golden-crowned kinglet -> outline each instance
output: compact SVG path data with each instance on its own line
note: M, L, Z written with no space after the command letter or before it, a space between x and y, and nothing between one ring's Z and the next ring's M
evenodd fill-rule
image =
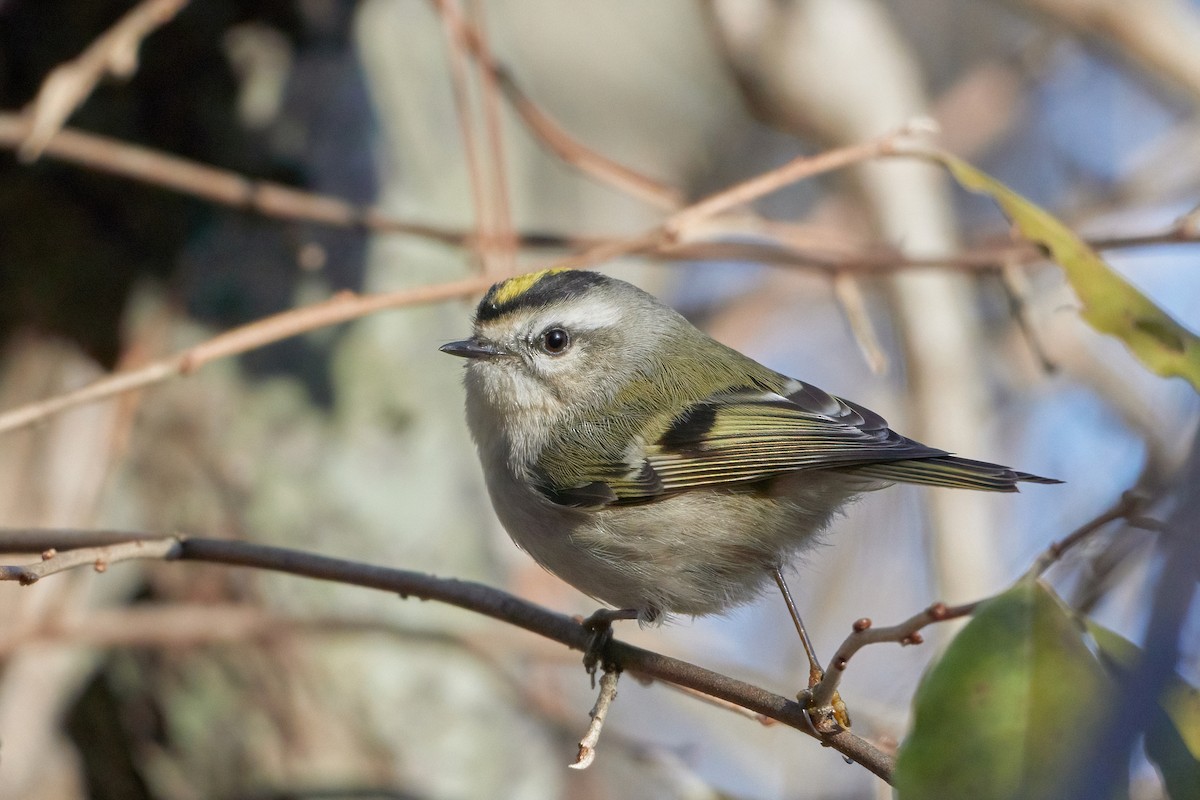
M548 570L597 600L635 613L644 624L671 613L700 615L718 612L753 599L789 559L827 525L834 512L854 495L896 482L1013 492L1017 482L1058 483L994 464L958 458L894 433L876 413L769 369L702 333L676 312L631 284L589 271L549 270L506 280L492 287L477 307L471 338L442 345L442 351L466 358L467 421L478 448L493 506L512 539Z

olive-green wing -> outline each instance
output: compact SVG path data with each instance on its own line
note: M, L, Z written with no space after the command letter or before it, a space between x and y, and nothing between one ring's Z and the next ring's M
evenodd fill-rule
M751 484L799 470L834 469L872 479L997 491L1014 491L1016 481L1057 482L988 463L962 459L894 433L880 415L796 380L785 395L756 388L739 389L718 393L688 408L671 422L661 436L627 461L594 465L583 485L545 492L555 503L583 507L646 502L692 489Z
M646 449L646 461L667 494L694 488L756 482L797 470L823 469L948 455L894 433L879 415L803 384L798 391L788 396L749 390L717 395L692 407L676 419L660 439Z
M672 420L660 437L620 462L590 465L585 482L570 488L542 489L555 503L583 507L642 502L696 488L753 483L796 470L826 468L942 455L946 454L907 439L891 431L879 415L796 381L787 396L757 388L735 389L715 394L693 405Z

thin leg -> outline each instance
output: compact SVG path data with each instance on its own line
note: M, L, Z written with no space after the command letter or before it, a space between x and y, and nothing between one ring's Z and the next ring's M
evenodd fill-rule
M780 569L776 567L771 571L774 579L781 592L797 631L799 635L810 665L809 688L814 686L824 677L824 672L815 654L815 650L802 621L785 580Z

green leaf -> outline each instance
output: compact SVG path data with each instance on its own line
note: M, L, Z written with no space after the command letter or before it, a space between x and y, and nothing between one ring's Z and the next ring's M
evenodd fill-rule
M1150 370L1164 377L1182 377L1200 392L1200 338L1172 318L1118 274L1083 241L1052 215L973 166L947 153L937 152L932 156L945 166L964 188L990 196L1026 237L1043 248L1064 270L1083 306L1082 316L1095 330L1120 338Z
M899 799L966 798L970 800L1029 800L1056 797L1061 783L1071 778L1087 751L1112 685L1098 659L1089 650L1083 632L1060 600L1041 583L1027 577L1005 593L981 605L975 615L925 677L916 695L913 729L900 750L894 781Z
M1174 800L1192 800L1200 796L1200 691L1177 676L1168 683L1159 702L1159 707L1150 722L1145 735L1145 748L1147 755L1160 771L1168 796ZM1135 669L1141 656L1140 648L1114 632L1089 621L1088 629L1104 654L1122 669Z

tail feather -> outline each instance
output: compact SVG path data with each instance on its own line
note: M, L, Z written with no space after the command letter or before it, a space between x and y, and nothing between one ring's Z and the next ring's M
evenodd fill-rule
M889 481L954 488L962 488L988 491L1013 492L1018 491L1017 483L1024 482L1047 484L1058 484L1062 481L1013 470L1000 465L950 456L939 456L930 458L874 463L846 468L843 470L860 476Z

